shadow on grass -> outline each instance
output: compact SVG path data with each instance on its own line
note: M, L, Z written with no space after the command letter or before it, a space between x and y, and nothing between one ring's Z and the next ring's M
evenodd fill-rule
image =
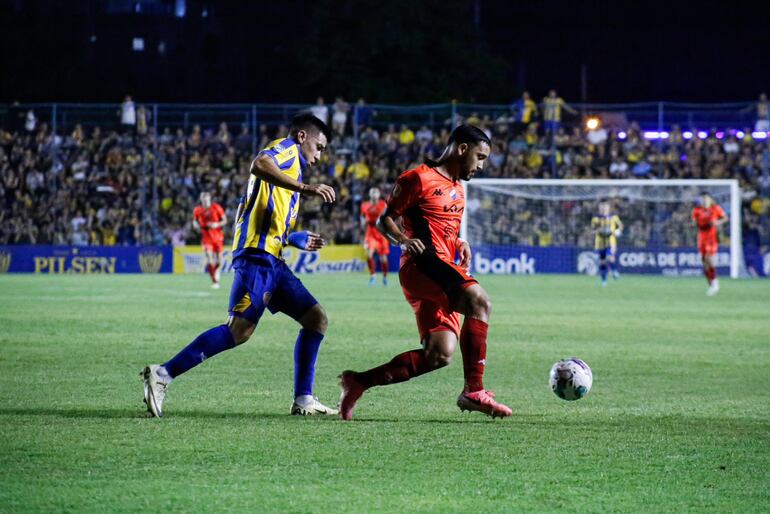
M583 418L572 420L570 424L572 430L597 432L652 432L672 434L698 432L715 433L749 431L770 432L770 420L741 417L710 417L681 414L655 415L634 414L611 419L605 417ZM529 430L539 427L545 428L554 426L554 416L538 413L515 413L511 419L493 419L477 413L467 413L454 416L426 418L414 417L375 417L361 416L344 425L381 424L389 423L406 424L480 425L493 424L497 426ZM0 416L48 416L72 419L123 420L140 419L153 420L148 413L140 409L110 408L0 407ZM293 417L284 412L240 412L234 411L177 410L167 413L163 420L221 420L272 421L292 419L299 423L306 422L321 423L340 422L336 416Z
M10 408L0 408L0 416L49 416L72 419L112 419L116 420L139 419L153 420L149 413L139 409L115 408L58 408L12 407ZM185 410L180 410L167 413L163 419L174 420L188 419L245 420L266 420L295 419L299 422L336 422L341 421L335 416L324 416L292 417L285 413L271 412L253 412ZM482 415L465 414L450 418L384 418L368 417L356 418L349 424L394 423L476 424L487 423L503 423L516 422L516 420L494 420Z

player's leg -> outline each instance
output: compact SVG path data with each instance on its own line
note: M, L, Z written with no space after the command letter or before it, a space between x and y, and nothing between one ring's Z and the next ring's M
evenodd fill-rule
M243 265L234 267L235 275L230 295L229 318L228 322L203 332L174 356L163 364L155 364L147 366L142 373L145 389L145 402L151 415L162 417L163 405L168 385L176 378L202 363L203 361L246 341L251 335L264 310L264 302L253 304L251 298L253 293L249 289L249 284L261 284L267 287L270 282L269 270L262 270ZM263 297L258 293L259 298Z
M216 277L215 275L216 269L214 265L215 258L212 246L207 243L203 245L206 266L205 268L210 277L212 284L216 285L217 283Z
M373 387L401 383L448 365L455 350L457 342L457 336L455 332L445 329L431 332L423 339L422 348L410 350L397 355L387 362L363 372L345 371L340 375L341 394L340 399L340 415L343 420L350 420L356 403L365 391ZM423 313L423 317L427 318L429 308Z
M324 309L284 263L280 263L281 277L268 304L268 309L272 312L283 312L297 321L301 326L294 348L294 400L290 409L291 415L337 414L337 410L326 406L313 396L313 388L315 377L315 368L321 344L328 326L328 318Z
M613 279L619 279L619 273L616 262L617 249L615 245L614 245L609 248L607 256L607 260L609 271L611 272Z
M600 272L601 282L602 286L605 286L607 282L608 266L607 249L599 249L598 252L600 260Z
M704 265L705 273L707 273L707 278L709 282L709 287L707 291L707 295L710 296L717 294L720 288L717 276L716 263L716 249L713 244L711 249L709 247L709 253L703 256Z
M386 238L382 237L379 245L378 252L380 258L380 262L381 268L383 275L383 285L388 285L389 260L390 246L388 241Z
M215 273L215 284L218 288L221 278L221 269L223 257L222 245L218 245L213 255L214 259Z
M376 267L374 258L375 250L368 240L365 244L365 249L367 260L367 264L370 275L369 284L371 286L375 284L376 280L375 273L376 275Z
M458 398L458 406L463 410L477 410L493 417L503 417L513 414L510 408L494 400L494 394L484 388L483 379L486 361L488 326L491 309L491 300L483 288L477 283L471 283L460 291L456 301L456 310L464 315L464 320L460 335L460 345L462 353L465 382L463 391Z

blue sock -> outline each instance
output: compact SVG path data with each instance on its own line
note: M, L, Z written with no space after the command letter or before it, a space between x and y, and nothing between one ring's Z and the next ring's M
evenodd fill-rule
M228 326L224 324L211 329L201 334L192 342L183 349L175 356L163 365L166 369L171 377L173 378L186 372L201 363L206 359L235 346L235 342Z
M608 268L607 264L600 264L600 272L602 281L606 281L607 275L607 268Z
M324 335L312 330L302 328L299 332L294 351L294 387L295 397L303 395L312 395L315 371L315 364L321 343L324 337Z

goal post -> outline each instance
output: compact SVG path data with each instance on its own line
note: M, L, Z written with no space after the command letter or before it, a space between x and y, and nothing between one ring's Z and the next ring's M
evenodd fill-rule
M646 180L638 179L476 179L465 183L466 206L460 236L469 241L474 250L473 273L598 273L598 257L594 249L595 232L591 227L591 219L598 214L598 205L603 199L610 204L612 213L619 216L625 228L617 239L616 263L621 273L640 273L676 276L701 274L701 263L697 248L697 231L691 219L691 213L702 192L707 191L729 216L730 222L720 228L720 247L715 259L720 274L736 278L745 274L741 237L741 194L738 181L733 179L706 180L693 179Z

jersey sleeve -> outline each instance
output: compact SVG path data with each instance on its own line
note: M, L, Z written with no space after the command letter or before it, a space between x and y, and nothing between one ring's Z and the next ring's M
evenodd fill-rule
M282 170L288 170L294 164L294 160L298 158L298 149L296 144L284 145L285 140L279 140L270 144L258 154L258 157L265 155L270 156L277 166Z
M613 230L617 230L620 226L621 225L621 221L618 215L613 215L612 220Z
M367 202L362 202L360 210L361 217L366 215L367 207Z
M200 223L200 219L201 211L200 207L195 207L193 213L193 218L199 223Z
M223 219L225 212L223 208L220 204L216 203L214 205L216 208L217 215L218 217L218 221L220 221Z
M592 217L591 222L591 226L592 228L596 228L598 226L599 222L598 218L596 217Z
M714 215L716 220L721 219L726 217L726 214L722 207L718 205L716 205L714 211Z
M389 199L387 203L387 208L397 217L403 215L403 213L418 202L422 192L422 187L419 175L412 171L401 175L397 180Z

